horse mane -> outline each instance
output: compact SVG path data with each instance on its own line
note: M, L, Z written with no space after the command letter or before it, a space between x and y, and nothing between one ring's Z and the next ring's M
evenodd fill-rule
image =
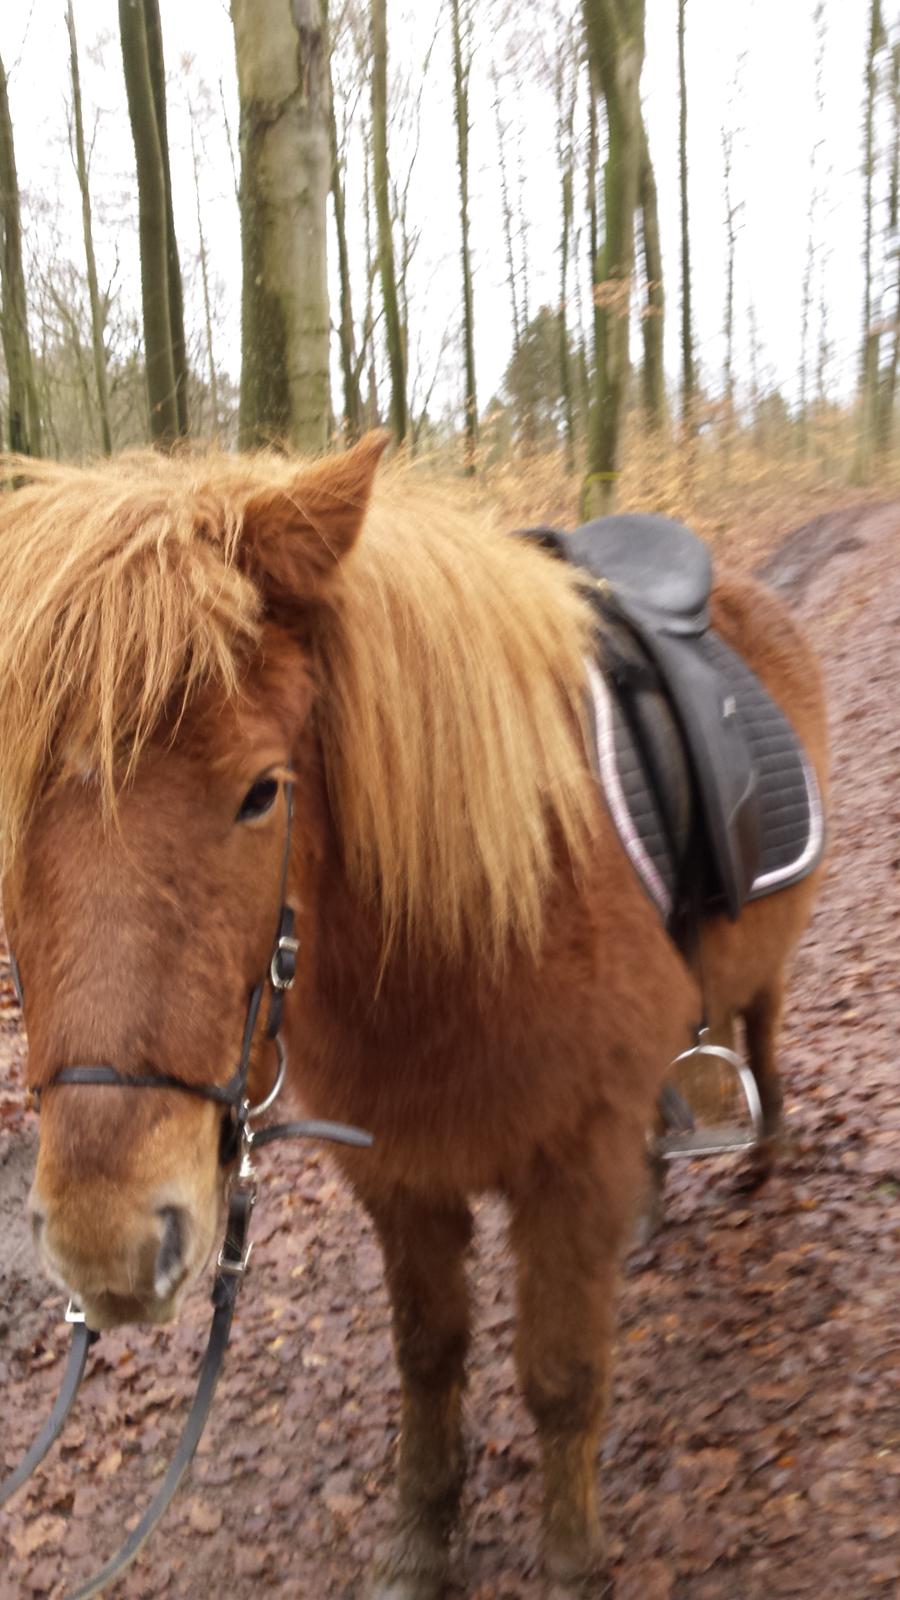
M361 890L379 900L389 941L398 935L454 953L468 950L496 966L514 941L536 952L541 936L547 887L562 858L581 864L596 828L596 789L584 754L585 659L596 622L572 573L541 551L498 528L490 511L460 507L459 500L390 467L380 474L361 539L344 565L341 598L319 630L316 649L322 711L321 730L332 806L349 871Z
M592 833L596 799L583 741L584 661L593 622L573 576L542 553L498 530L488 513L465 508L400 467L382 471L361 538L330 584L327 604L316 606L312 634L328 790L351 881L381 904L386 935L497 960L514 940L537 949L548 884L561 859L583 860ZM0 499L0 867L8 866L30 809L49 775L97 774L107 811L159 723L188 704L201 687L236 695L259 640L264 601L241 559L245 512L254 496L280 487L302 504L302 468L284 457L133 452L87 467L9 457L1 466L24 485Z

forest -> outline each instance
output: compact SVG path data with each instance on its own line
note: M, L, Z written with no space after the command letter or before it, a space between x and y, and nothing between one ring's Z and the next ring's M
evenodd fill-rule
M64 198L22 182L34 129L25 59L43 7L15 32L20 59L0 63L0 229L2 233L2 438L10 450L78 459L151 441L164 449L187 437L247 448L270 445L317 453L385 425L406 453L443 472L473 477L510 512L570 519L641 501L716 528L753 494L770 517L888 484L893 470L900 319L900 25L869 0L858 60L840 59L840 92L856 100L857 149L838 152L857 192L851 215L835 168L833 34L843 8L810 0L806 25L808 104L793 133L805 145L806 203L779 292L796 356L771 358L780 333L762 329L753 284L757 259L782 247L761 235L746 189L760 178L747 88L769 43L746 17L723 83L708 85L705 0L540 0L526 23L509 0L439 0L409 16L379 0L231 0L231 56L175 54L166 0L119 0L117 26L89 0L68 0L64 16L46 14L65 52L65 80L45 96L70 191ZM220 214L227 201L241 256L239 308L224 290ZM657 182L659 70L671 77L663 194ZM857 232L854 279L837 280L830 258L849 225ZM856 349L834 327L836 304L857 306ZM707 96L721 113L716 151L699 150L698 125L708 134ZM421 204L438 147L443 190L439 209ZM489 168L495 208L485 237L484 172ZM505 352L484 378L486 341ZM173 100L180 122L177 149L170 145ZM541 123L542 163L535 163L534 123ZM643 66L656 49L652 83Z

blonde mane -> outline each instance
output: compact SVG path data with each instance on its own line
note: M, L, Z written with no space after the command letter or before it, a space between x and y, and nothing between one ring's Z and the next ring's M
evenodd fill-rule
M497 960L513 940L538 947L547 887L562 858L584 859L598 804L583 742L584 661L592 625L589 607L567 571L497 528L487 514L465 510L399 468L383 471L359 542L332 580L314 635L322 736L330 798L351 879L382 906L386 935ZM49 775L96 770L108 808L158 724L208 684L235 695L258 640L263 600L242 559L246 509L254 497L279 488L302 504L303 471L285 458L134 453L86 469L32 460L5 463L29 482L0 499L0 866L8 865L30 809Z

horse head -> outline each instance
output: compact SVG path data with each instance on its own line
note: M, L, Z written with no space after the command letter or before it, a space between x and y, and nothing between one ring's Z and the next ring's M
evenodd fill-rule
M169 1319L209 1255L219 1222L229 1156L221 1157L229 1112L213 1095L235 1077L252 997L266 976L288 872L290 795L302 806L306 768L314 759L309 638L316 614L334 602L341 564L358 537L383 439L374 435L344 456L305 467L279 459L131 457L94 470L24 463L30 481L0 504L2 776L0 785L5 923L22 985L29 1045L28 1083L40 1095L40 1145L29 1209L36 1243L49 1275L81 1301L90 1327ZM247 1098L261 1100L276 1075L273 1042L258 1028L246 1049ZM113 1068L112 1081L77 1081L84 1066ZM294 847L303 855L304 817L294 823Z

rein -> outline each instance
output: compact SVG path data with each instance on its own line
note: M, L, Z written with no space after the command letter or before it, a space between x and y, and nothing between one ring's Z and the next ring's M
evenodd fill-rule
M44 1086L31 1090L38 1111L43 1093L59 1084L178 1090L210 1100L225 1109L220 1142L220 1165L235 1168L228 1179L225 1237L218 1256L212 1292L213 1316L191 1406L170 1465L159 1488L125 1543L92 1579L73 1592L69 1600L87 1600L100 1592L129 1566L169 1506L196 1451L207 1421L228 1344L237 1298L251 1254L249 1228L258 1193L258 1173L251 1159L252 1151L285 1138L311 1138L364 1148L372 1144L371 1134L340 1123L311 1118L275 1124L256 1130L251 1124L277 1100L286 1076L286 1054L280 1037L285 995L295 981L299 943L294 932L294 913L286 901L293 809L293 785L286 783L287 817L281 868L279 921L266 974L256 983L249 997L238 1066L225 1086L194 1084L170 1074L125 1074L109 1064L78 1064L60 1068ZM64 1319L73 1326L70 1349L60 1389L46 1423L21 1462L0 1484L0 1508L26 1482L58 1438L74 1405L85 1372L88 1352L101 1335L87 1327L83 1314L71 1301ZM253 1107L246 1096L251 1054L265 990L271 991L264 1036L275 1045L278 1063L274 1085L264 1099ZM18 1000L24 1002L21 975L13 953L9 957Z

